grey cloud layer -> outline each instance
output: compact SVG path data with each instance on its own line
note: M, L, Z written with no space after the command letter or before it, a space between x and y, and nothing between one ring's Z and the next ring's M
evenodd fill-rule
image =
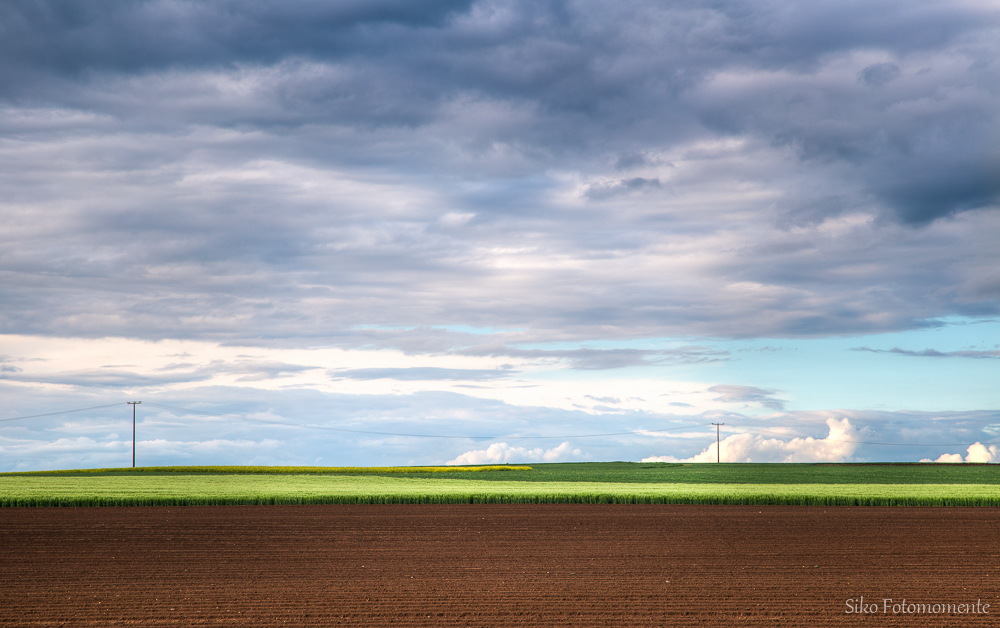
M1000 350L969 350L947 351L944 352L933 349L925 349L921 351L907 350L899 348L895 348L887 350L875 349L864 347L859 347L852 350L876 353L885 353L916 357L933 357L937 358L950 357L956 357L980 359L1000 359Z
M780 411L784 409L785 402L777 399L773 395L778 391L757 388L752 386L720 384L710 387L709 391L721 395L714 400L717 401L731 403L757 403L764 407Z
M0 207L5 228L0 238L0 331L65 335L282 339L442 350L473 345L475 340L426 330L436 323L519 329L502 342L669 335L802 336L908 329L947 314L996 314L1000 283L992 247L1000 236L999 12L988 7L924 2L717 3L473 2L313 2L160 2L6 2L0 10ZM608 354L561 356L583 369L654 362L671 356ZM411 332L360 331L358 325L417 325Z
M219 360L202 365L187 363L177 363L158 369L153 373L138 373L129 369L138 365L106 365L99 368L68 372L64 371L47 374L25 374L21 368L7 365L0 367L0 381L4 380L32 384L53 384L98 389L110 389L161 386L170 384L203 382L221 374L238 375L237 382L255 382L275 379L317 368L276 362L246 360L232 363Z
M644 349L583 349L561 350L521 349L503 346L476 345L459 350L462 355L505 357L513 357L531 360L540 363L550 363L565 362L571 368L582 370L600 370L671 363L687 364L713 362L728 359L727 351L707 347L689 346L673 349L648 350Z
M859 168L868 191L883 198L904 220L916 222L993 203L998 195L996 33L1000 16L988 7L950 7L934 2L822 2L803 7L781 2L672 3L668 8L645 2L464 2L400 3L181 2L174 0L102 3L10 1L3 10L3 90L9 102L46 102L101 110L130 119L167 116L161 123L268 126L334 125L408 127L445 122L448 141L467 141L483 150L500 142L527 153L524 168L561 166L576 155L584 163L608 158L607 151L628 151L617 163L678 140L715 133L731 136L751 135L796 149L804 159L841 161ZM478 132L455 122L455 108L475 102L495 116ZM860 61L866 54L892 59L869 63ZM67 81L79 85L67 95Z
M391 379L401 381L446 381L459 380L482 381L508 377L517 372L497 369L453 369L433 367L410 367L408 368L374 368L334 370L329 372L330 377L337 379L341 378L361 380L384 379Z

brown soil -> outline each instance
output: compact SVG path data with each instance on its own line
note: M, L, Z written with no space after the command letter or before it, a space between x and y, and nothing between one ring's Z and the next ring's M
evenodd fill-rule
M645 505L402 505L386 506L71 508L0 509L0 626L234 625L341 626L476 626L880 625L987 626L1000 614L1000 510L985 508L856 508ZM883 613L882 598L928 604L990 603L989 613L951 615ZM878 603L875 614L847 613L847 599Z

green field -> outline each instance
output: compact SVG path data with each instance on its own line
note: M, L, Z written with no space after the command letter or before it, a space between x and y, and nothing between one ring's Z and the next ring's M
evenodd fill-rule
M51 476L55 475L68 476L120 475L211 474L326 474L359 475L393 475L402 474L434 477L442 473L463 475L469 473L478 473L502 471L530 471L533 467L513 465L481 465L477 466L405 466L383 467L324 467L302 466L189 466L85 469L0 473L0 477L7 476Z
M529 472L520 472L515 475L496 467L476 475L476 480L508 482L513 479L525 482L581 482L715 484L969 484L1000 485L1000 465L974 464L923 464L917 463L883 464L728 463L716 464L687 464L609 462L605 463L573 463L531 464ZM412 473L407 477L461 477L461 475Z
M64 471L0 474L0 507L35 506L92 506L365 503L661 503L922 506L1000 506L1000 465L881 464L759 464L683 465L628 463L566 463L516 467L500 466L451 469L438 467L344 468L275 467L182 467Z

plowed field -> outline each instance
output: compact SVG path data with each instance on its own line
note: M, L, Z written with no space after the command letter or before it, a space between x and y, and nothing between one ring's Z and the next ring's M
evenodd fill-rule
M0 509L0 626L281 626L539 626L822 625L988 626L1000 615L1000 510L987 508L856 508L645 505L369 505L365 506L307 506ZM908 604L990 604L989 612L903 614L892 609L905 598ZM847 599L877 603L876 613L847 613Z

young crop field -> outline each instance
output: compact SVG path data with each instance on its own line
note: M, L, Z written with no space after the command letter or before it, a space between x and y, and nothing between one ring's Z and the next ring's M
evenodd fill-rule
M212 468L111 470L0 475L0 507L33 506L116 506L171 505L424 503L634 503L919 506L1000 506L999 467L959 465L650 465L631 463L593 463L484 468L473 476L467 471L433 471L425 467L405 472L398 468L366 469L350 472L319 472L305 468L225 468L213 473Z
M893 463L889 464L851 463L733 463L711 464L603 462L599 463L563 463L531 464L524 473L511 474L505 470L513 468L500 465L485 468L475 476L477 480L507 482L513 480L525 482L587 482L701 484L1000 484L1000 465L988 464ZM462 477L462 469L445 467L435 477ZM406 477L433 477L418 467ZM457 473L451 475L446 469L456 469Z

